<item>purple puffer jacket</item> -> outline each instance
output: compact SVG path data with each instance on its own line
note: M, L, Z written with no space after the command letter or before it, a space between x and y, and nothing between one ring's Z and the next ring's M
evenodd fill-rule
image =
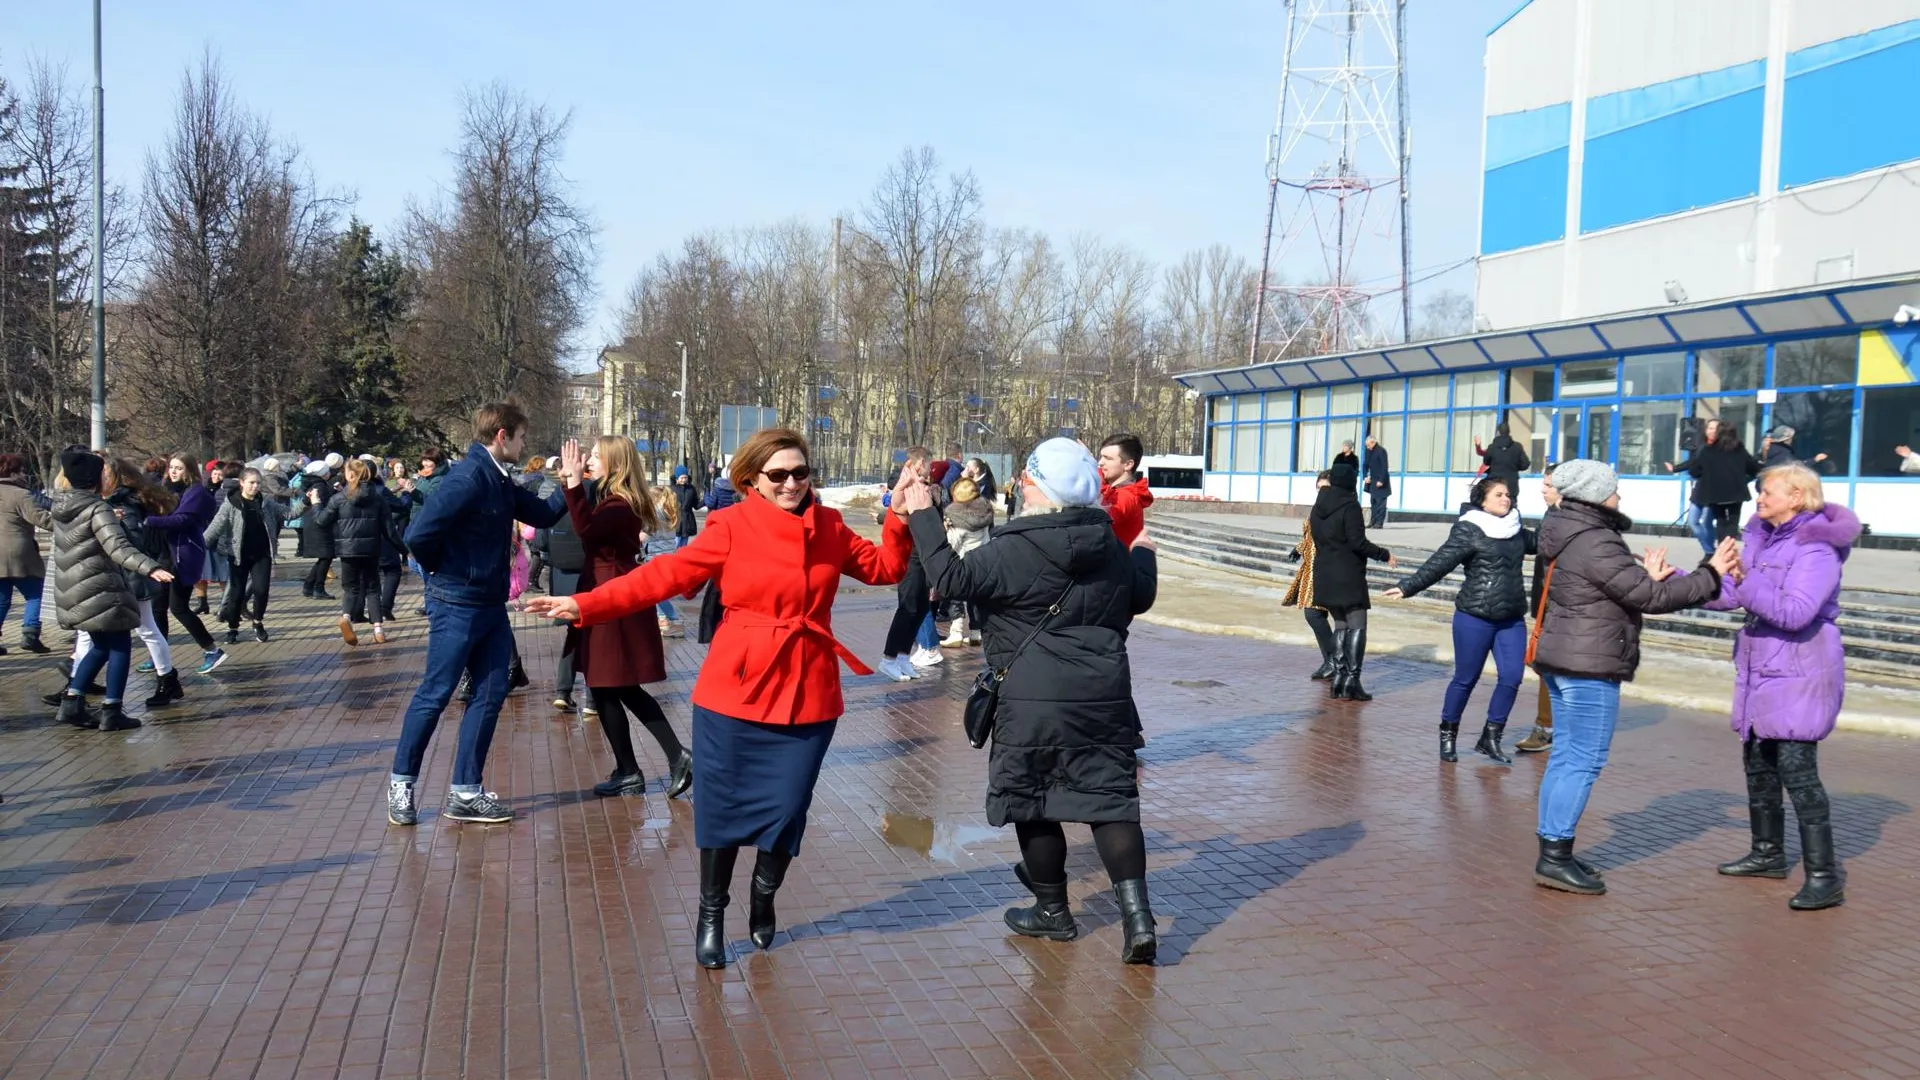
M185 486L174 514L147 517L146 524L149 529L158 529L167 532L173 560L172 572L176 579L190 583L198 581L202 573L207 553L203 533L215 516L216 508L212 494L204 484L194 483Z
M1731 576L1723 577L1720 597L1705 606L1715 610L1745 609L1749 616L1735 643L1736 678L1731 727L1740 736L1803 741L1820 741L1833 731L1844 698L1844 652L1837 622L1843 565L1862 530L1858 518L1847 508L1830 502L1819 512L1804 512L1777 528L1754 517L1746 528L1742 556L1746 578L1737 584Z

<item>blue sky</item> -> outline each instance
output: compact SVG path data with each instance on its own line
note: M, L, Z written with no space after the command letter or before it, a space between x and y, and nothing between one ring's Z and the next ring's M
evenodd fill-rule
M383 231L400 220L407 198L428 195L448 180L460 90L498 78L575 117L565 169L601 225L599 291L582 362L611 330L611 310L638 271L693 231L853 212L903 146L931 144L949 166L975 171L991 223L1043 228L1061 240L1082 229L1132 245L1163 264L1216 241L1257 260L1265 209L1264 155L1278 94L1285 11L1279 0L1123 0L942 5L874 2L531 3L337 0L321 5L205 0L105 0L109 175L135 190L145 152L165 134L182 72L211 47L243 101L302 147L322 188L354 194L360 215ZM1424 269L1474 254L1483 38L1515 0L1412 0L1408 27L1414 146L1414 265ZM82 0L10 1L0 24L0 64L16 76L29 54L67 63L76 88L90 78L91 5ZM1459 270L1420 287L1471 290L1471 270ZM1292 276L1311 276L1315 266L1295 260Z

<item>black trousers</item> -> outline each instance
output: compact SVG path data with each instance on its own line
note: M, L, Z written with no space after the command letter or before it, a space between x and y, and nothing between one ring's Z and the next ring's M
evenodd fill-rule
M1390 493L1378 489L1374 489L1369 492L1370 518L1367 528L1374 529L1382 528L1386 523Z
M370 597L378 604L380 583L377 555L340 559L341 611L353 621L367 621L367 602ZM376 622L381 612L375 610Z
M899 601L885 640L883 655L891 657L911 654L916 635L931 605L929 588L924 570L916 558L911 560L905 575L898 587Z
M236 628L240 625L242 611L247 599L251 597L251 620L256 623L263 622L271 580L272 560L263 554L249 562L237 562L233 565L221 614L222 621L230 628Z
M195 583L177 579L165 587L164 603L156 602L152 609L157 627L164 637L170 633L168 615L172 615L203 651L211 651L215 648L214 639L202 621L191 609Z
M1711 507L1715 535L1716 541L1732 538L1737 540L1740 536L1740 514L1743 504L1736 503L1732 504L1719 504Z
M391 620L394 616L394 609L398 591L404 577L404 567L396 565L391 567L382 567L379 572L380 576L380 612L384 620Z
M303 591L309 595L323 591L327 576L333 561L331 557L317 558L303 581Z

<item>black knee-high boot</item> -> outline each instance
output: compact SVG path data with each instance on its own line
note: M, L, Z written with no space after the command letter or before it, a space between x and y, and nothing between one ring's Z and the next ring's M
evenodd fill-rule
M765 950L771 946L776 930L774 898L783 881L793 857L783 852L762 851L758 851L751 884L749 918L750 937L758 949Z
M1743 759L1748 787L1751 842L1749 854L1741 858L1718 866L1721 875L1784 879L1789 871L1783 844L1785 815L1781 780L1777 767L1768 761L1760 739L1749 739L1743 746Z
M726 962L726 938L724 926L724 912L730 901L729 889L738 854L738 848L700 848L700 901L695 943L696 959L700 966L710 969L724 968Z
M1311 680L1322 681L1333 678L1337 670L1334 633L1327 613L1317 609L1308 608L1302 614L1313 633L1322 655L1322 663L1310 676Z

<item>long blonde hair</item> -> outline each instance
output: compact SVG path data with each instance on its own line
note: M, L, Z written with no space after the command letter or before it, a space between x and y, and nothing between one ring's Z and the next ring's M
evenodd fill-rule
M660 518L643 476L641 462L634 442L624 438L604 435L596 439L595 450L602 465L597 479L601 497L616 496L622 499L640 520L643 530L650 533L660 530Z
M652 490L652 494L657 513L667 527L678 526L679 510L677 498L665 488L655 486Z
M372 481L372 467L366 462L358 458L348 460L345 466L345 484L344 491L349 500L353 499L359 492L362 486Z

